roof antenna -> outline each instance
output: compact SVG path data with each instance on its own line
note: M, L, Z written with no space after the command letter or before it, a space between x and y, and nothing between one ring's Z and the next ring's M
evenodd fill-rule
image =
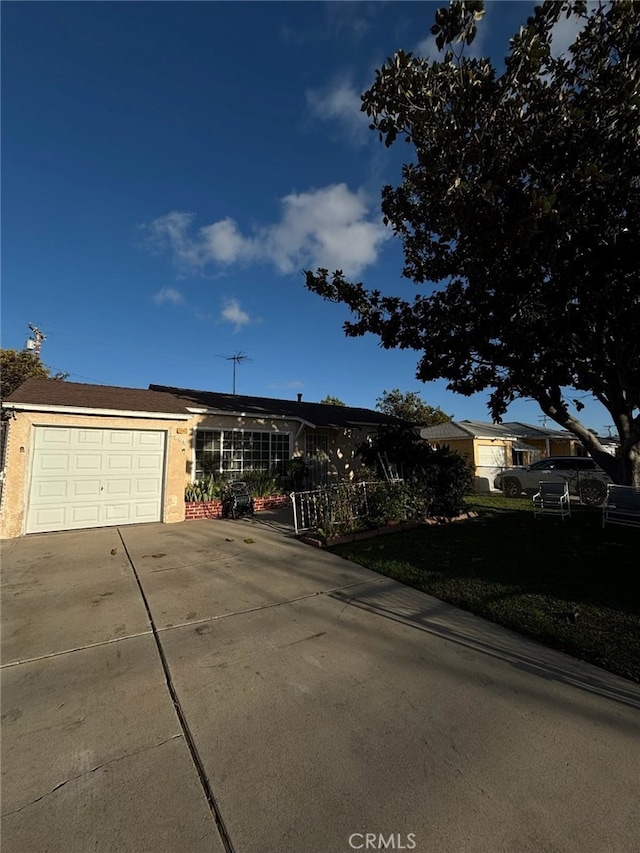
M236 365L242 363L253 360L246 355L239 351L231 356L227 357L227 356L218 355L217 357L223 358L233 362L233 395L237 394L236 393Z

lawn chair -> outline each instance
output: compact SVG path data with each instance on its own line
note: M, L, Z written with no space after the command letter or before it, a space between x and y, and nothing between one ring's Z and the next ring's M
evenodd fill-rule
M247 483L243 481L231 481L228 486L222 501L223 516L234 519L248 515L253 516L254 512L254 503Z
M568 482L561 483L542 481L539 484L539 490L533 497L533 504L534 518L541 514L554 515L559 515L564 522L564 516L570 516L571 511Z

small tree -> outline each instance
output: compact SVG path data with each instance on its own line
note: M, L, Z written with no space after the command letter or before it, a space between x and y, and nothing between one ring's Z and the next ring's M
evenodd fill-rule
M347 405L343 401L336 397L328 394L325 398L319 401L321 404L343 406Z
M21 351L10 349L0 349L0 368L1 390L0 395L3 400L16 390L23 382L30 378L43 378L66 379L68 374L58 373L52 376L51 369L42 364L37 356L28 351Z
M376 408L387 415L393 416L419 426L431 426L452 421L452 416L448 415L438 407L434 408L425 403L416 392L402 392L396 388L390 391L384 390L382 396L376 400Z
M464 508L464 496L472 491L472 481L469 465L463 457L446 447L433 448L421 439L415 430L402 425L383 425L365 442L357 448L357 453L368 467L380 470L380 456L384 457L400 469L408 489L407 494L420 504L427 514L453 516Z

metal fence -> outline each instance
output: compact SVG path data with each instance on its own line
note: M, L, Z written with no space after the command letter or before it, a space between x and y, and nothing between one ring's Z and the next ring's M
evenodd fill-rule
M293 492L291 496L296 534L305 531L325 528L330 524L337 524L368 516L369 511L368 498L372 489L379 488L380 482L358 482L356 483L343 483L313 490Z

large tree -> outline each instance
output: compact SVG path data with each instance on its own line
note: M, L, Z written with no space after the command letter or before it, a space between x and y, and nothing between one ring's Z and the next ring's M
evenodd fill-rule
M402 392L396 388L390 391L384 390L382 396L376 400L376 408L385 414L399 418L413 424L423 426L431 426L451 421L452 417L448 415L438 407L433 407L424 402L416 392Z
M382 189L383 219L402 240L405 258L403 276L416 284L416 295L383 294L324 269L305 273L308 288L329 300L346 303L356 317L344 325L347 335L377 334L385 348L413 348L421 353L417 375L423 382L445 377L451 390L466 395L487 390L491 415L498 421L515 398L532 398L545 414L575 435L615 481L640 486L640 293L638 272L640 251L640 5L624 0L598 5L546 0L512 39L503 68L486 59L465 57L465 46L472 41L483 10L481 2L458 2L437 11L433 32L443 56L434 62L400 51L376 73L374 85L363 95L363 107L387 147L402 138L410 144L415 159L403 167L401 185ZM608 410L622 442L619 459L605 453L597 436L579 421L580 397L592 395ZM576 24L576 39L565 55L555 56L552 48L554 27L562 17Z

